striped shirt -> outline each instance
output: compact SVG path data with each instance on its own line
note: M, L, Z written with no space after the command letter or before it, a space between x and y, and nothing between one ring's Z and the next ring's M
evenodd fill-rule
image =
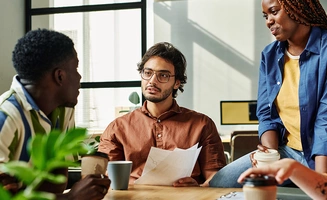
M29 161L29 156L26 148L28 140L36 133L44 134L49 132L54 129L65 131L74 127L74 109L72 108L60 107L54 110L48 117L41 111L27 91L21 84L17 75L15 75L10 90L4 93L0 97L0 163L7 162L11 160L16 160Z

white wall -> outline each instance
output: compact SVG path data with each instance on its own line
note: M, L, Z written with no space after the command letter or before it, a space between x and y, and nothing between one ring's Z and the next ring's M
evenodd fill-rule
M185 92L177 97L178 102L183 106L205 113L215 121L221 133L227 133L235 129L252 129L257 127L249 126L221 126L219 104L220 100L256 100L258 70L261 50L273 39L266 27L261 11L260 1L254 0L196 0L164 1L160 2L152 0L148 0L148 10L154 8L154 12L148 11L148 16L152 18L148 20L149 33L148 46L152 46L157 41L170 41L184 53L188 62L187 72L188 76L188 82L185 86ZM24 33L24 0L15 1L3 0L0 3L0 95L10 87L12 77L15 73L11 60L11 54L17 41ZM322 5L327 9L327 1L321 1Z
M225 100L256 100L257 96L258 78L258 70L260 62L261 51L265 46L274 40L265 24L260 1L256 0L248 0L244 1L236 0L194 0L190 1L184 0L179 1L161 1L153 3L154 27L154 43L162 41L167 41L172 43L184 53L188 62L187 70L188 82L185 86L185 91L177 97L178 102L183 106L187 107L206 114L214 120L221 134L229 134L232 130L239 129L257 129L257 125L240 125L234 126L220 125L220 101ZM325 8L327 3L324 0Z
M15 73L15 71L12 65L11 56L12 58L12 52L16 43L18 39L24 35L24 0L13 1L3 0L0 3L0 25L1 29L0 34L0 94L8 90L11 84L12 78Z

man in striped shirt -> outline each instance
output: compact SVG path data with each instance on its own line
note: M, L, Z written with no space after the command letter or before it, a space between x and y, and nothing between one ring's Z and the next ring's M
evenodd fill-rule
M27 33L23 38L19 39L13 52L12 59L17 75L14 76L10 90L0 96L0 163L16 160L29 161L29 156L26 149L27 141L37 133L44 134L48 133L55 128L64 131L74 127L74 107L77 103L77 98L79 94L80 82L81 76L78 72L78 60L73 41L64 34L54 31L43 29L38 29ZM105 194L104 189L109 188L110 182L108 178L103 179L99 176L90 176L75 184L68 194L62 194L66 184L44 188L48 192L58 193L57 199L102 199ZM13 191L17 190L17 184L10 182L14 179L4 174L0 174L0 180L2 185L9 190ZM67 169L59 170L59 173L63 173L67 175Z

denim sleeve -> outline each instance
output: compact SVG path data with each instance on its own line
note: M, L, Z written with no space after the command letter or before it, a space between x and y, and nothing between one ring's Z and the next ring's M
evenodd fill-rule
M277 130L278 132L278 126L276 122L272 120L271 113L272 109L271 108L272 104L269 100L269 90L270 92L272 86L270 84L268 80L265 53L262 53L262 57L259 72L259 82L257 104L257 116L259 121L259 125L258 129L259 137L261 137L263 133L269 130Z
M312 147L311 158L316 155L327 155L327 53L326 55L327 47L327 34L325 29L319 41L320 48L320 53L318 56L319 59L314 60L310 59L311 62L315 61L315 63L311 63L310 62L311 66L316 66L318 72L315 78L317 82L317 90L316 88L317 96L317 105L318 105L317 109L316 118L314 122L314 133L312 139ZM311 130L309 130L307 134L310 134ZM314 80L310 80L311 83Z
M313 141L311 157L315 156L316 155L327 155L327 87L327 81L325 81L324 90L319 104L318 111L316 117L314 129Z

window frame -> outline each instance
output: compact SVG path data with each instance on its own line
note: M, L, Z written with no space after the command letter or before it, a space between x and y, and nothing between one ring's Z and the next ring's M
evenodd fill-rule
M147 44L146 45L147 38L146 9L147 5L146 4L146 0L140 0L140 2L124 3L103 4L95 5L90 5L70 6L64 7L42 8L32 8L32 0L25 0L25 31L26 33L31 30L32 24L32 16L41 15L46 15L64 13L88 12L99 11L123 10L134 9L141 9L141 48L142 55L146 52ZM100 88L114 88L137 87L141 87L141 81L105 81L101 82L81 82L81 89L86 88L90 89L95 88L93 89ZM142 105L145 100L142 94Z

